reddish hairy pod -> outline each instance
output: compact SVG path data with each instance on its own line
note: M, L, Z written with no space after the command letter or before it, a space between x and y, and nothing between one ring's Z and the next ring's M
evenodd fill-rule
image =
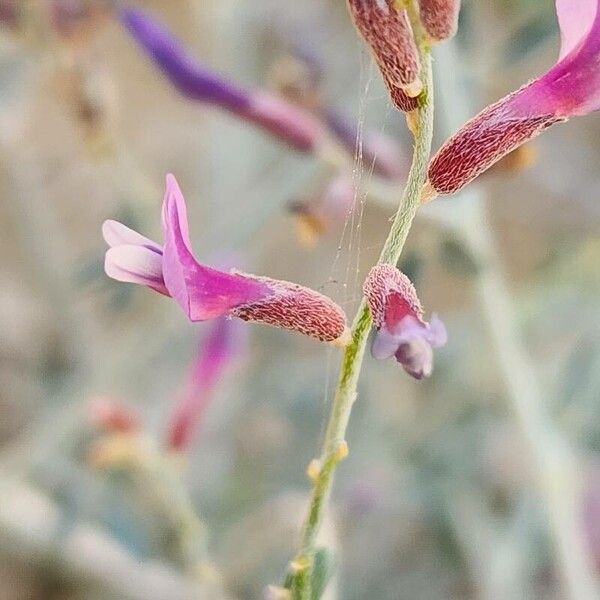
M547 115L525 116L511 114L510 96L487 108L465 124L461 130L446 142L431 161L428 172L429 182L437 194L452 194L458 191L500 159L527 141L536 137L548 127L564 119L551 114Z
M348 0L348 6L356 28L371 50L387 85L390 90L398 89L411 98L418 96L422 90L422 83L419 77L420 71L420 60L411 25L406 10L398 10L393 0Z
M440 41L449 39L455 36L458 28L458 19L460 7L460 0L420 0L420 12L421 20L425 29L432 41Z

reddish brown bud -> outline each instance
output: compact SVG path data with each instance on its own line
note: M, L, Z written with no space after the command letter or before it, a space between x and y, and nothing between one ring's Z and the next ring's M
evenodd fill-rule
M389 90L400 89L410 98L418 96L422 90L422 83L419 78L420 68L419 56L412 29L406 10L397 10L394 0L348 0L349 9L355 25L360 34L369 46L373 54Z
M309 336L321 341L330 342L338 346L346 346L350 341L350 333L346 323L346 317L344 311L329 298L313 290L294 283L262 277L251 276L244 273L244 276L263 282L272 290L272 294L258 301L240 306L231 311L232 315L247 321L254 321L298 332Z
M452 194L458 191L504 156L525 142L535 137L548 127L564 119L551 115L526 117L514 114L511 110L511 95L488 107L467 123L443 145L431 161L428 172L430 186L439 194Z
M409 113L418 108L418 98L409 96L400 88L388 85L387 85L391 100L396 107L401 111Z
M458 25L458 18L460 7L460 0L420 0L420 10L421 20L426 31L430 38L434 41L441 41L454 37L457 31Z
M393 265L385 264L378 264L372 268L363 286L363 292L369 304L375 327L380 330L389 320L391 327L408 313L421 321L423 317L423 310L415 289L409 278ZM392 298L394 305L390 311L390 298Z

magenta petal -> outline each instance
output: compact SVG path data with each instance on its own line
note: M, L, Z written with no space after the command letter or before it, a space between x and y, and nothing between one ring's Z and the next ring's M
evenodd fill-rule
M144 246L132 245L120 245L107 250L105 257L105 271L108 276L118 281L134 283L149 287L165 295L169 295L164 283L162 273L162 258L160 254Z
M122 245L132 245L143 246L156 252L162 255L162 250L160 246L151 240L142 235L119 222L112 220L106 220L102 226L102 231L104 239L110 247L114 247Z
M262 282L245 277L221 272L198 263L193 255L189 239L185 201L173 176L167 178L167 191L163 208L163 222L165 241L163 260L163 275L166 287L171 295L179 304L192 321L201 321L227 314L235 307L255 302L272 294L270 288Z
M558 18L561 35L561 46L559 60L561 60L574 49L587 36L594 22L598 8L598 0L556 0L556 10Z

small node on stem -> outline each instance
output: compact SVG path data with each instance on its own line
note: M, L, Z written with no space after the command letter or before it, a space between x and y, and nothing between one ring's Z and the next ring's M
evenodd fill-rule
M414 110L406 113L406 118L407 126L415 138L418 134L418 120L419 122L418 110Z
M347 458L349 454L349 448L347 443L344 439L342 442L340 442L337 448L335 456L336 461L339 462Z
M308 569L311 565L311 561L306 557L301 557L296 558L290 562L290 569L294 575L296 575Z
M415 80L403 88L404 92L411 98L415 98L419 96L423 90L423 84L420 78L417 77Z
M306 472L309 479L314 483L315 483L320 475L321 471L321 462L317 459L313 459L309 464Z
M332 346L343 348L349 345L352 341L352 334L350 329L347 326L342 334L342 335L337 338L331 342Z
M266 588L264 596L265 600L292 600L292 594L290 590L280 587L271 585Z
M431 201L437 197L438 193L433 186L429 180L428 180L422 188L421 193L420 200L421 204L425 204Z

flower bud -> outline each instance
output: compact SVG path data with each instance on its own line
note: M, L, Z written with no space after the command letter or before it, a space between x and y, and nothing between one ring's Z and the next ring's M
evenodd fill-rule
M377 359L387 359L393 355L409 374L417 379L430 376L433 368L433 348L443 346L447 340L446 330L441 320L433 315L430 323L423 321L423 311L414 287L406 275L390 264L381 264L373 267L365 282L363 290L369 306L377 332L372 348L372 355Z
M401 102L394 97L396 89L410 99L416 97L422 92L422 83L419 77L420 71L420 60L411 25L406 10L396 8L394 0L348 0L349 9L355 25L360 34L369 46L395 103L401 110L405 110L403 106L411 104L402 97Z
M428 35L432 41L437 42L454 37L457 31L458 25L458 18L460 7L460 0L420 0L420 14L423 25Z
M518 96L517 92L488 107L468 122L444 144L431 161L428 171L429 183L438 194L452 194L458 191L500 159L524 143L536 137L550 126L564 119L550 114L546 115L522 116L512 109L512 96Z

